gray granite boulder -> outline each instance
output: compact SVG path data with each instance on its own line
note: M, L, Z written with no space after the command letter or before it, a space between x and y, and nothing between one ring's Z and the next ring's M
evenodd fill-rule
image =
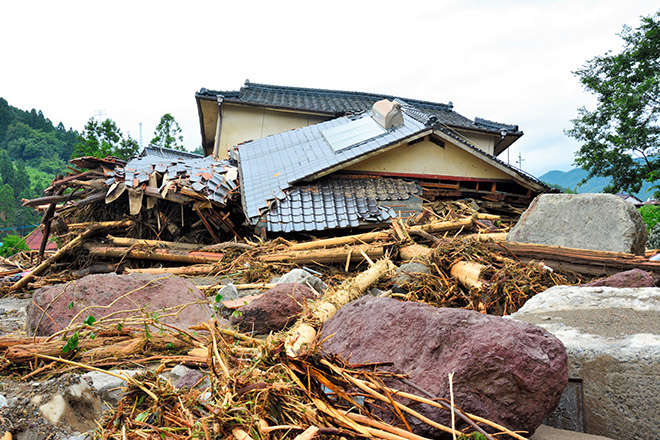
M147 314L156 314L162 322L187 330L189 326L208 321L213 315L206 296L189 281L181 277L134 273L126 275L108 274L89 275L73 282L44 287L37 290L27 308L26 331L29 335L50 335L68 326L73 318L77 316L75 322L80 323L89 316L93 316L97 321L114 313L113 318L141 317Z
M557 411L547 422L559 428L567 428L621 440L659 438L660 426L660 288L622 288L598 287L555 286L533 297L517 312L511 315L511 319L535 324L544 328L561 340L567 348L569 366L569 386Z
M634 206L618 197L610 194L542 194L535 199L508 235L507 240L519 242L551 245L574 248L618 252L626 252L640 255L644 255L647 236L647 230L641 216Z
M512 429L533 432L556 406L567 381L566 351L560 341L539 327L463 309L437 308L425 304L365 296L345 306L322 327L323 350L338 354L353 363L383 362L381 369L408 375L411 382L440 398L449 399L448 373L454 372L453 387L456 404L464 410L498 422ZM448 412L416 403L404 402L428 417L446 425L451 424ZM413 418L408 419L416 434L433 438L445 438L442 433ZM416 394L420 392L395 378L384 378L385 382L393 388ZM391 415L370 408L383 417L390 420Z

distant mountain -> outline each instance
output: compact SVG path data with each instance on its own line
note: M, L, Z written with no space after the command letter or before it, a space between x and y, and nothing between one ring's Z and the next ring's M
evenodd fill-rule
M587 176L588 172L580 168L576 168L566 172L556 170L550 171L539 177L539 179L549 185L557 185L581 193L596 193L601 192L610 182L611 178L595 177L590 179L584 184L578 187L577 185ZM642 189L633 195L643 201L653 197L654 190L651 189L651 183L643 183Z

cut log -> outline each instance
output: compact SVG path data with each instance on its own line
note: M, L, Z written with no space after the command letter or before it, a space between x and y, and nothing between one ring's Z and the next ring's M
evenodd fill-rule
M123 247L102 246L91 244L86 244L85 246L92 256L115 258L128 258L185 263L195 264L204 263L213 263L221 261L225 254L195 251L190 252L178 250L158 249L146 250L134 249Z
M399 249L399 256L400 260L404 261L408 261L422 258L428 255L432 252L432 249L426 246L416 244L405 246Z
M481 289L485 283L480 280L481 271L487 267L476 262L462 261L458 261L451 266L450 270L450 274L466 287L470 289Z
M285 252L281 253L260 256L259 260L269 263L280 262L288 262L300 264L321 263L325 263L329 264L346 262L349 258L351 262L359 262L364 260L363 251L369 258L376 259L384 256L384 246L361 245L361 246L346 247L326 249L317 249Z

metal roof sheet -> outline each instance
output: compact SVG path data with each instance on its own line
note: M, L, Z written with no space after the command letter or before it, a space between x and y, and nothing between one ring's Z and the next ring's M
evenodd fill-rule
M238 154L244 209L248 218L258 218L274 199L282 197L282 192L303 179L311 179L326 171L339 167L343 164L375 151L404 142L406 140L431 128L416 118L410 117L404 108L403 117L404 123L387 131L382 134L346 147L335 152L323 136L322 131L348 124L367 115L343 117L274 135L240 145L238 149Z

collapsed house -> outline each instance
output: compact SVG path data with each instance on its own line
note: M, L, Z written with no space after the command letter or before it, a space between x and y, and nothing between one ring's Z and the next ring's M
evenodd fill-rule
M206 243L256 233L322 232L340 229L372 228L387 225L395 218L405 220L422 215L422 203L442 199L473 198L501 213L512 207L521 212L535 196L550 189L540 181L496 158L523 134L517 126L492 122L481 118L469 119L455 112L452 105L365 93L262 85L247 82L238 92L221 92L202 89L196 96L199 112L204 156L161 148L146 147L139 156L126 162L113 158L77 158L72 161L81 171L55 181L46 192L47 196L27 202L28 206L43 207L58 203L58 214L68 206L80 213L80 208L98 202L108 204L119 201L118 213L140 216L141 228L136 237ZM85 219L93 221L105 220L108 214L103 212Z
M456 113L451 105L362 93L274 86L246 82L238 92L221 92L204 89L196 94L204 152L218 159L235 159L239 171L242 205L249 224L269 232L314 231L382 224L394 217L406 219L420 212L422 199L473 197L526 207L535 196L550 189L540 181L496 158L502 152L523 134L517 126L495 123L478 117L472 121Z

